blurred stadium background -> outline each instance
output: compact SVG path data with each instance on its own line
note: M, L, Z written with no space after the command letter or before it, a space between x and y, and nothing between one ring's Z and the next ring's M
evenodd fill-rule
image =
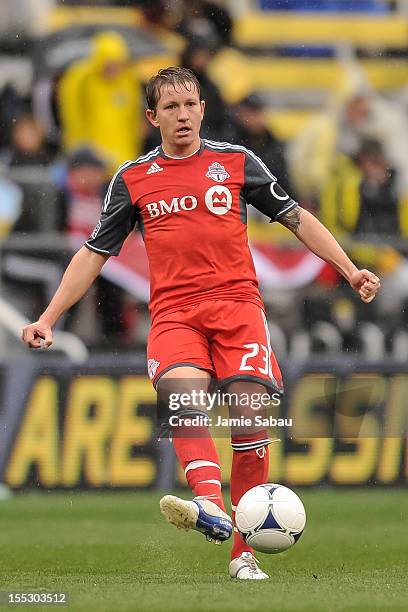
M360 267L370 267L382 277L382 293L371 305L363 305L332 269L306 250L281 225L271 226L254 210L249 221L251 246L267 308L272 341L285 375L287 394L283 413L305 420L302 438L272 446L270 479L296 488L307 485L375 485L382 513L380 485L406 485L408 478L407 411L408 383L408 2L404 0L152 0L146 1L2 0L0 7L0 481L4 498L9 490L37 491L72 490L141 489L170 489L183 483L168 442L156 443L151 413L156 399L146 374L145 347L148 328L148 270L141 240L136 234L129 238L120 256L110 260L90 293L59 322L53 351L30 354L18 339L25 320L35 320L55 291L67 262L96 224L109 177L118 164L153 148L158 142L143 117L143 85L156 70L169 65L186 65L197 72L207 104L203 136L244 144L262 157L284 186L325 223ZM230 449L228 439L218 441L226 486L229 478ZM10 520L18 516L25 527L21 497L5 516L5 524L15 536ZM147 516L155 512L157 493L139 494ZM326 508L333 513L341 493ZM109 509L116 506L111 496L105 493ZM38 498L33 507L44 513ZM308 491L310 505L319 505ZM314 599L310 609L320 609Z

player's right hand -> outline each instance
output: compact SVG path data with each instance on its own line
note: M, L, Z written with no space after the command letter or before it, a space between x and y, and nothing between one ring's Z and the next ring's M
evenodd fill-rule
M50 326L40 321L38 321L28 325L23 328L22 333L22 341L26 344L31 348L37 349L42 348L47 348L52 345L53 341L53 336L52 331Z

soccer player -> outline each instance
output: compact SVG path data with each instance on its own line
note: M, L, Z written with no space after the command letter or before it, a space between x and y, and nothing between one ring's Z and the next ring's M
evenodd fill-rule
M200 139L200 129L205 107L195 74L184 68L166 68L152 78L147 87L147 118L153 126L160 129L162 144L136 161L128 161L120 167L110 183L100 219L88 241L74 256L53 299L38 321L23 328L23 339L31 349L52 344L52 327L63 312L80 299L100 272L107 259L118 254L128 234L138 225L143 235L149 261L151 289L150 310L152 322L147 349L148 374L158 392L208 390L213 378L229 392L235 393L238 400L231 408L232 416L246 414L248 410L239 399L243 394L282 390L281 373L271 348L265 313L247 240L247 205L251 204L270 218L289 228L306 246L337 269L366 304L373 299L380 286L379 280L371 271L357 269L327 229L311 214L299 206L279 185L271 170L250 151L240 146ZM226 514L221 489L221 477L216 448L204 420L190 430L182 415L189 414L187 406L171 432L175 450L195 499L188 501L168 495L161 499L161 511L176 527L199 530L210 540L218 543L234 535L229 575L238 579L264 579L269 577L260 568L250 549L233 527L230 517ZM243 431L238 428L232 430L233 455L231 481L232 512L247 489L268 481L268 434L265 428L254 425ZM191 415L205 414L191 406Z

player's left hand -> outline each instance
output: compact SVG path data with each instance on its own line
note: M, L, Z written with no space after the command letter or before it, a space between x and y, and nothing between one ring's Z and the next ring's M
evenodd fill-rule
M373 273L365 269L354 272L350 280L350 284L353 289L359 294L362 301L366 303L370 303L375 297L378 291L381 286L380 279Z

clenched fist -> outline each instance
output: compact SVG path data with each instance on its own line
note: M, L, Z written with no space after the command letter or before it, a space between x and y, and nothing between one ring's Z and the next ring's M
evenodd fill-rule
M381 287L380 280L375 274L366 269L362 269L357 271L353 273L350 280L350 284L353 289L359 294L362 301L366 303L370 303L375 297L380 287Z
M41 321L37 321L28 325L23 328L22 333L22 339L24 343L28 345L28 347L36 349L43 348L47 348L52 345L53 341L53 337L51 327L47 324Z

